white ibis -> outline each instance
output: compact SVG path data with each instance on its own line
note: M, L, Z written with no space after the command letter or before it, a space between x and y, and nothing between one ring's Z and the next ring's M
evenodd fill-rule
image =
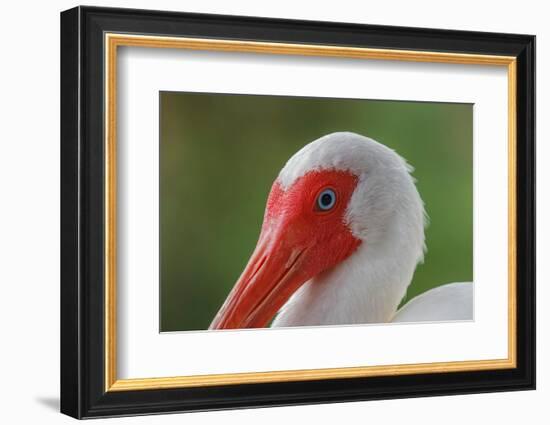
M258 243L246 267L211 324L210 329L255 328L269 326L278 327L456 320L469 320L473 318L473 283L453 283L438 287L416 297L398 311L398 306L411 282L417 264L423 260L425 215L423 203L411 175L412 168L393 150L369 138L349 132L328 134L308 144L290 158L274 182L269 195Z

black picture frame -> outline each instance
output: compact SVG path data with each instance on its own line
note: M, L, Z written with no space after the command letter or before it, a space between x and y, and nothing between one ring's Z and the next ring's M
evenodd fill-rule
M534 389L535 385L535 37L530 35L505 34L305 21L89 7L77 7L61 13L61 412L76 418L82 418L268 406L305 404ZM279 43L303 43L325 45L512 56L517 58L517 343L517 367L511 369L287 382L112 392L105 392L104 291L104 144L104 36L106 32L131 33L240 40L254 40Z

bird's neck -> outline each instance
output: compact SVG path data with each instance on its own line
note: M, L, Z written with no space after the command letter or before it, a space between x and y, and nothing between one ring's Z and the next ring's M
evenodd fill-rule
M384 240L372 245L364 242L353 255L336 267L317 276L304 284L283 307L273 323L275 327L380 323L391 321L411 281L417 264L419 260L418 237L408 237L397 226Z

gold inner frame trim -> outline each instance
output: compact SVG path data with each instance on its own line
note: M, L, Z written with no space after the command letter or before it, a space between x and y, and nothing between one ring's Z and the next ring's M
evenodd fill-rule
M105 323L105 391L122 391L279 382L414 374L421 373L438 373L516 368L516 245L516 87L517 83L516 58L512 56L505 56L350 47L209 39L106 33L104 41L105 49L105 141ZM117 379L116 269L117 260L116 251L116 184L117 50L119 46L181 49L289 55L313 56L417 62L505 66L508 74L508 357L503 359L370 366L222 374L122 379Z

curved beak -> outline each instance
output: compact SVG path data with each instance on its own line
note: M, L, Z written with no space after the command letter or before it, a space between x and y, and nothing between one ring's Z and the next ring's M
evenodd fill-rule
M283 225L273 225L263 229L256 247L246 267L211 324L209 329L231 329L264 327L268 325L278 311L290 297L309 277L307 273L302 267L307 259L307 247L297 242L293 234Z

